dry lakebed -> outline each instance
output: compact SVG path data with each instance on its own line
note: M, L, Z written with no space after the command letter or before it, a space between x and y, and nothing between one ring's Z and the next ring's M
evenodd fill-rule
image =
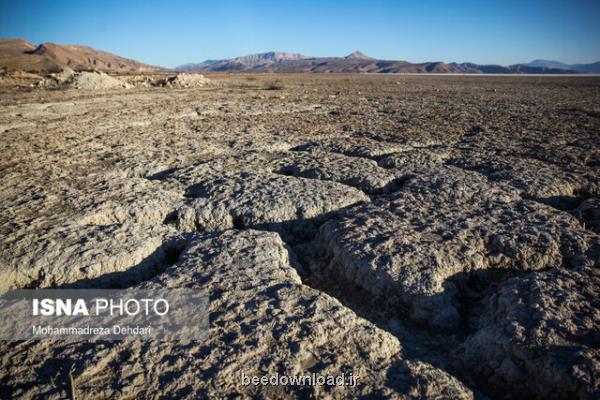
M63 81L24 74L0 79L0 285L1 289L162 287L201 289L209 295L209 331L204 341L46 341L0 342L0 398L156 399L161 398L448 398L458 399L559 398L598 399L600 393L600 77L263 74L168 78L145 75L99 76L82 74ZM355 385L246 385L240 376L313 375L355 374Z

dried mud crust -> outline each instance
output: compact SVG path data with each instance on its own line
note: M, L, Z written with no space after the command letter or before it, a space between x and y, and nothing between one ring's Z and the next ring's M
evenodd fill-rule
M12 396L25 397L65 393L60 384L52 383L41 368L50 356L59 364L71 360L79 395L85 398L125 397L162 398L164 393L183 398L216 397L238 394L274 398L284 398L292 396L344 398L348 396L377 396L400 398L410 395L429 395L469 399L473 394L454 377L426 363L402 359L402 344L393 336L360 318L333 298L304 285L290 262L289 251L276 233L232 230L220 234L198 234L190 239L178 262L151 280L137 286L144 289L172 287L204 289L210 299L210 331L205 342L171 342L167 343L135 342L125 344L55 343L50 347L44 342L26 343L15 350L8 350L3 343L2 369L8 373L2 380L13 389ZM243 386L240 376L304 375L314 373L325 375L355 374L361 378L356 386L342 387L304 387L300 390L291 386Z
M509 156L503 157L467 151L458 158L450 159L450 163L466 169L477 171L487 176L491 181L507 183L521 192L522 196L533 199L564 209L569 209L577 206L577 197L596 194L600 193L600 178L596 175L596 171L589 171L579 168L571 170L552 165L533 159L527 159Z
M479 330L466 341L457 353L466 368L476 370L479 377L492 387L519 396L529 395L550 398L596 398L600 395L599 376L600 335L598 329L600 322L600 275L597 268L578 268L568 271L555 269L542 272L534 272L506 281L491 298L479 323Z
M257 227L278 232L293 241L295 235L301 238L315 230L315 225L328 214L338 209L369 200L367 196L358 190L337 183L269 174L242 173L229 176L225 175L213 180L199 181L188 188L188 196L194 198L178 211L177 226L184 231L196 230L211 231L232 228Z
M30 398L69 395L68 370L72 370L79 397L224 397L230 393L267 398L307 397L456 398L596 398L599 378L597 290L600 243L598 232L598 170L600 81L595 79L458 77L284 76L275 90L266 90L269 76L210 77L211 86L188 88L134 88L105 92L26 90L0 87L0 147L5 155L0 162L0 266L3 287L114 287L125 285L203 288L211 294L211 327L207 342L160 345L153 343L1 343L0 385L3 397ZM358 387L240 387L239 373L267 375L275 372L293 374L312 370L327 374L351 371L362 376Z
M600 256L600 248L597 235L586 231L573 216L530 201L522 200L513 193L488 185L485 177L448 167L442 169L422 170L389 198L345 211L340 217L323 225L316 241L322 247L327 259L321 269L324 273L341 277L363 288L392 306L408 306L411 316L420 322L439 329L457 330L461 323L455 297L463 290L460 286L470 272L478 270L503 269L522 271L550 268L569 268L597 263Z
M34 235L25 236L12 243L12 247L3 252L4 264L0 268L0 285L1 289L14 288L63 287L71 285L82 287L116 287L126 285L151 274L168 262L169 254L176 252L179 245L184 239L170 228L158 225L128 224L88 225L72 224L47 229Z
M333 181L355 187L369 194L375 194L393 192L396 188L395 175L378 166L375 161L357 157L350 157L338 154L320 151L312 152L293 152L277 163L279 168L275 171L282 174L320 180Z

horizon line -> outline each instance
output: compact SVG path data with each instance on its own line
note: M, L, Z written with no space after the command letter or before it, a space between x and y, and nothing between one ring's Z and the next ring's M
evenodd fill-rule
M167 69L174 69L180 66L195 64L201 64L207 61L222 61L249 56L273 53L283 53L300 55L306 59L329 58L344 58L356 52L359 52L368 57L376 61L398 61L407 62L413 64L441 63L448 64L464 64L468 63L483 66L498 66L507 67L511 66L522 65L536 61L557 62L567 66L576 65L583 65L599 63L600 61L578 62L575 63L562 61L555 59L540 57L531 58L530 61L520 62L510 64L492 63L483 63L471 61L449 61L441 60L419 61L410 61L406 59L396 58L381 58L369 56L368 52L358 49L351 52L345 55L333 56L334 55L322 56L306 55L298 52L279 50L269 50L249 53L228 58L214 58L208 57L201 61L194 61L186 62L170 67L165 66L143 61L139 58L131 57L112 51L92 46L88 44L74 43L61 43L49 41L45 41L37 44L22 37L9 37L5 38L0 38L0 40L23 40L37 47L46 44L53 44L63 46L76 46L89 47L95 50L108 52L121 57L140 62L149 65Z

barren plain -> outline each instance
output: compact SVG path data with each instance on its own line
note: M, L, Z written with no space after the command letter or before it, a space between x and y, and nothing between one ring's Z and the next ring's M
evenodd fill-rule
M146 286L199 288L210 294L210 330L206 342L116 342L30 341L0 344L0 397L5 398L464 398L599 398L600 392L600 81L598 77L345 75L208 75L209 83L199 87L143 86L145 76L119 76L130 84L110 90L70 90L36 87L35 77L25 75L3 80L0 86L0 288L108 288ZM346 372L359 376L357 386L244 386L239 376L316 373L330 376Z

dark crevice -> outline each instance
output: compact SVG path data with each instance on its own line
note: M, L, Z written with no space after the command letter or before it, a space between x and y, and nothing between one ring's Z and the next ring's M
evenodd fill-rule
M176 225L177 222L178 212L177 210L173 210L167 214L163 222L164 225Z
M478 136L481 134L485 134L487 131L487 129L478 125L473 125L462 135L463 139L465 137L473 137Z
M295 171L294 173L295 169L292 167L294 166L287 166L282 168L279 170L274 170L273 172L277 174L280 174L286 176L296 176Z
M561 109L557 111L559 111L568 114L573 114L576 116L585 116L593 118L600 118L600 112L587 110L579 108L567 108L565 109Z
M539 198L533 197L523 196L524 199L535 201L552 207L562 211L571 211L577 208L586 198L576 196L562 195L557 196L553 196L545 198Z
M155 269L155 276L165 271L169 267L173 265L179 261L180 257L184 250L185 246L180 243L179 245L175 245L171 247L167 247L165 250L165 256L162 265Z
M533 201L556 209L570 214L576 218L580 223L583 229L587 229L596 233L600 233L600 200L598 200L598 195L584 189L575 191L572 195L555 196L544 198L540 198L523 195L521 197L525 200ZM596 199L590 204L586 204L586 201Z
M292 165L271 171L275 174L319 181L332 182L351 187L362 192L372 200L382 196L388 195L400 190L403 185L408 181L408 178L402 177L392 179L384 186L373 190L369 190L362 185L358 179L349 179L343 180L325 179L318 177L310 176L310 174L302 173Z
M583 228L587 229L600 234L600 199L597 199L594 203L588 204L581 204L575 209L570 212L581 222Z
M145 179L152 180L157 180L162 181L167 179L171 176L172 176L174 172L178 170L180 168L174 167L172 168L166 169L153 174L145 177L147 178Z
M473 330L462 329L458 332L450 333L432 329L409 318L411 308L400 303L391 304L380 297L375 296L367 290L353 282L327 271L325 266L329 262L327 256L319 244L314 241L310 241L290 246L294 253L293 257L299 264L297 268L305 285L331 296L353 311L360 317L371 322L381 329L398 338L403 347L403 359L424 361L453 375L469 386L478 397L488 391L476 384L470 373L460 368L453 358L453 352ZM468 288L469 298L478 300L480 304L489 296L491 286L478 283L478 277L474 276L470 278L453 278L454 282L462 289ZM462 279L463 283L458 282Z
M233 219L233 227L236 229L242 230L246 228L246 225L242 216L235 216Z
M308 151L313 148L317 147L320 145L316 142L309 142L290 148L289 151L300 152L304 152Z
M208 197L208 193L205 186L203 184L197 183L199 184L194 184L187 187L184 193L184 197L187 198L204 198ZM219 181L216 181L215 184L219 184Z
M335 154L344 156L350 158L358 158L376 161L377 162L383 158L390 155L396 152L392 152L379 155L369 155L365 154L358 149L345 151L341 149L326 149L322 147L322 145L316 142L309 142L307 143L290 148L288 151L299 152L310 152L313 150L319 150L325 153ZM396 144L398 143L388 142L390 144Z
M531 200L539 202L550 206L559 210L564 211L571 212L578 208L583 202L595 196L588 190L584 188L579 188L581 189L576 190L570 195L565 195L553 196L545 198L528 198Z
M352 134L352 136L361 138L365 138L373 141L383 143L381 142L386 142L386 139L382 136L378 134L375 134L371 132L367 131L357 131Z
M297 219L279 222L269 222L257 224L247 224L244 220L243 216L234 216L233 221L234 228L239 229L253 229L262 231L266 231L278 233L283 241L293 246L302 243L308 242L314 239L322 225L331 220L339 217L340 213L352 208L361 206L366 203L359 202L349 206L310 218L306 218L298 217Z
M460 332L461 336L465 337L476 332L479 328L479 319L482 314L489 299L505 281L516 276L527 274L530 271L521 271L513 269L489 268L485 268L457 274L449 278L448 281L453 283L458 290L454 300L461 317L461 325Z
M393 179L392 182L391 182L394 188L389 192L391 193L399 190L412 178L409 176L401 176L403 177L398 177Z
M453 375L473 390L477 397L501 398L505 396L487 386L487 383L477 380L476 371L466 369L461 365L460 356L456 351L465 340L480 329L480 318L486 310L490 299L507 280L531 273L514 265L496 266L461 272L447 278L445 288L453 287L456 294L452 299L452 305L458 310L461 322L459 328L453 331L445 331L417 322L410 317L412 309L411 305L384 295L379 296L332 271L327 267L332 257L320 242L313 240L291 245L304 284L335 298L358 315L398 338L403 345L403 359L424 361ZM552 269L549 267L536 272ZM413 303L418 304L419 298Z
M46 275L44 270L40 270L37 278L31 281L27 284L22 287L25 289L35 289L39 288L44 281L45 279L45 275Z

